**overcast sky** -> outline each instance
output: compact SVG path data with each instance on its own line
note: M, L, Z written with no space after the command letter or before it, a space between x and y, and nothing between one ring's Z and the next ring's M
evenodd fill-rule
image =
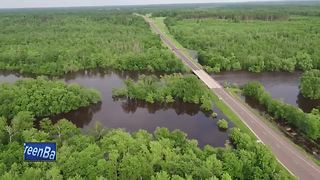
M152 4L162 4L185 3L196 3L219 2L232 2L265 1L280 1L278 0L0 0L0 8L19 8L42 7L60 7L83 6L92 6L115 5L131 5ZM281 0L284 1L290 1L288 0Z

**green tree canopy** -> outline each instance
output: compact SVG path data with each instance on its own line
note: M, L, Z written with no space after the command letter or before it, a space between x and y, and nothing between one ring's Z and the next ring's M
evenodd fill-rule
M53 81L49 80L40 77L36 79L25 79L19 80L13 84L9 83L0 84L0 101L2 102L0 105L0 114L8 118L11 118L15 115L21 111L28 111L33 113L37 117L42 117L69 111L74 110L80 107L88 106L90 104L100 102L101 96L99 92L93 89L89 89L81 87L76 84L72 84L68 85L60 81Z
M192 75L172 74L174 75L166 75L159 78L155 76L140 76L138 81L128 80L126 82L126 87L121 89L113 89L113 96L126 96L130 98L135 98L140 100L144 100L150 103L159 102L164 102L169 103L174 102L175 99L179 99L185 102L200 104L201 108L208 111L212 109L212 95L210 91L202 82L198 80L196 76Z
M21 130L21 134L33 132L32 137L44 137L41 141L52 142L57 142L57 161L53 162L34 163L24 162L21 154L24 142L29 139L20 139L14 138L11 142L7 141L1 143L0 150L0 179L19 179L23 178L40 179L132 179L215 179L279 179L295 179L278 164L275 158L265 146L252 140L249 136L243 133L238 129L231 129L230 139L235 148L215 148L208 145L203 149L200 149L195 141L187 139L187 135L181 131L177 130L171 132L165 128L159 128L152 134L142 130L131 134L120 129L107 129L101 138L96 138L95 134L87 133L77 128L70 122L66 120L62 120L53 125L42 123L47 125L39 130L24 125ZM30 118L28 112L22 112L14 119L25 118ZM30 141L40 141L39 139L34 139Z
M301 77L300 80L300 90L303 96L313 99L320 99L320 70L315 70L315 69L304 73Z

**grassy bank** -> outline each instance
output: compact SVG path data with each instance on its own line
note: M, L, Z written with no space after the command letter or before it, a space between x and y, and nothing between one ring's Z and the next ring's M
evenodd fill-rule
M246 133L252 137L253 139L257 139L257 138L251 131L242 121L229 107L214 94L214 99L213 97L214 103L227 117L229 119L240 129L241 129L241 131Z

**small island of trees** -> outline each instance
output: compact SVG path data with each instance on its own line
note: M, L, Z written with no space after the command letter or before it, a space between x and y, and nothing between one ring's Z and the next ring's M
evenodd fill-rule
M113 94L115 96L122 97L124 96L141 100L144 100L150 103L159 102L164 103L170 103L175 101L175 99L179 99L185 102L191 103L200 104L202 109L206 111L210 111L213 105L212 100L213 96L211 91L195 76L191 75L174 74L172 75L166 75L159 78L155 76L140 76L139 80L136 82L129 80L126 81L126 87L121 89L114 89Z
M217 125L219 128L224 130L228 129L228 122L224 119L220 119L219 121L218 119Z

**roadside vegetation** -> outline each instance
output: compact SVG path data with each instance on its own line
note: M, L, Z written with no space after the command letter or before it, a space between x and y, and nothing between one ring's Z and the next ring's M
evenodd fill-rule
M64 119L53 125L49 119L41 121L40 129L34 129L32 125L33 117L27 112L19 112L8 125L5 118L0 118L0 179L18 179L22 177L26 179L128 179L178 179L183 178L206 179L282 179L295 179L285 171L284 171L270 151L263 144L255 142L247 135L236 129L231 130L230 139L235 148L228 146L224 148L214 148L207 145L203 150L198 147L196 140L188 140L185 133L178 130L171 132L165 128L159 128L152 134L142 130L131 134L120 129L104 129L98 124L87 133L83 132L72 123ZM56 162L46 162L38 163L24 162L21 153L23 149L22 143L31 141L57 142L58 157Z
M316 110L310 113L305 113L300 109L291 105L287 104L280 100L274 99L265 91L264 86L257 82L251 82L242 87L242 91L245 96L250 97L258 101L262 106L266 108L266 110L270 115L276 119L280 119L283 120L294 127L309 138L313 140L316 140L320 138L320 117Z
M127 80L125 83L125 87L121 89L114 89L113 95L117 97L126 97L133 98L146 101L150 103L158 102L163 103L171 103L178 99L182 100L184 102L199 104L202 109L206 111L212 110L213 103L212 105L213 98L212 93L196 76L192 75L172 74L174 75L166 75L159 78L155 76L140 76L139 80L136 83L132 80Z
M44 75L62 75L69 72L74 72L85 69L102 68L109 68L121 70L141 71L182 72L186 70L182 62L177 59L170 51L170 50L162 45L161 41L156 35L151 32L147 23L140 17L125 12L107 11L73 11L69 12L59 11L48 11L39 13L27 12L14 13L4 12L0 13L0 56L0 69L17 71L23 73L30 73Z
M304 73L301 77L300 80L300 91L302 94L302 95L311 99L320 99L320 70L318 70L314 69Z
M301 11L293 12L297 8L292 7L285 11L275 8L267 7L262 10L258 8L253 8L252 10L237 8L224 8L217 9L180 11L174 12L166 11L167 17L164 21L172 35L186 48L198 51L198 57L199 63L203 65L208 72L215 72L235 70L246 70L254 72L273 71L286 71L291 72L295 70L307 70L320 68L320 50L316 47L320 47L320 36L318 32L320 31L320 19L315 8L311 7L304 9L306 13ZM162 16L166 13L157 12L152 16Z
M36 79L27 79L19 80L14 83L4 83L0 84L0 116L3 116L7 118L11 118L15 115L21 111L28 111L37 117L41 117L48 116L60 113L67 112L95 103L99 102L101 100L101 96L99 92L93 89L88 89L80 86L76 84L72 84L68 85L62 82L58 81L53 81L40 77Z
M240 129L241 129L241 131L246 133L248 135L253 139L257 139L255 135L253 133L243 122L239 117L239 116L232 111L227 105L214 94L213 95L213 99L214 105L218 107L228 119L232 121L235 126ZM216 116L212 116L213 118Z

